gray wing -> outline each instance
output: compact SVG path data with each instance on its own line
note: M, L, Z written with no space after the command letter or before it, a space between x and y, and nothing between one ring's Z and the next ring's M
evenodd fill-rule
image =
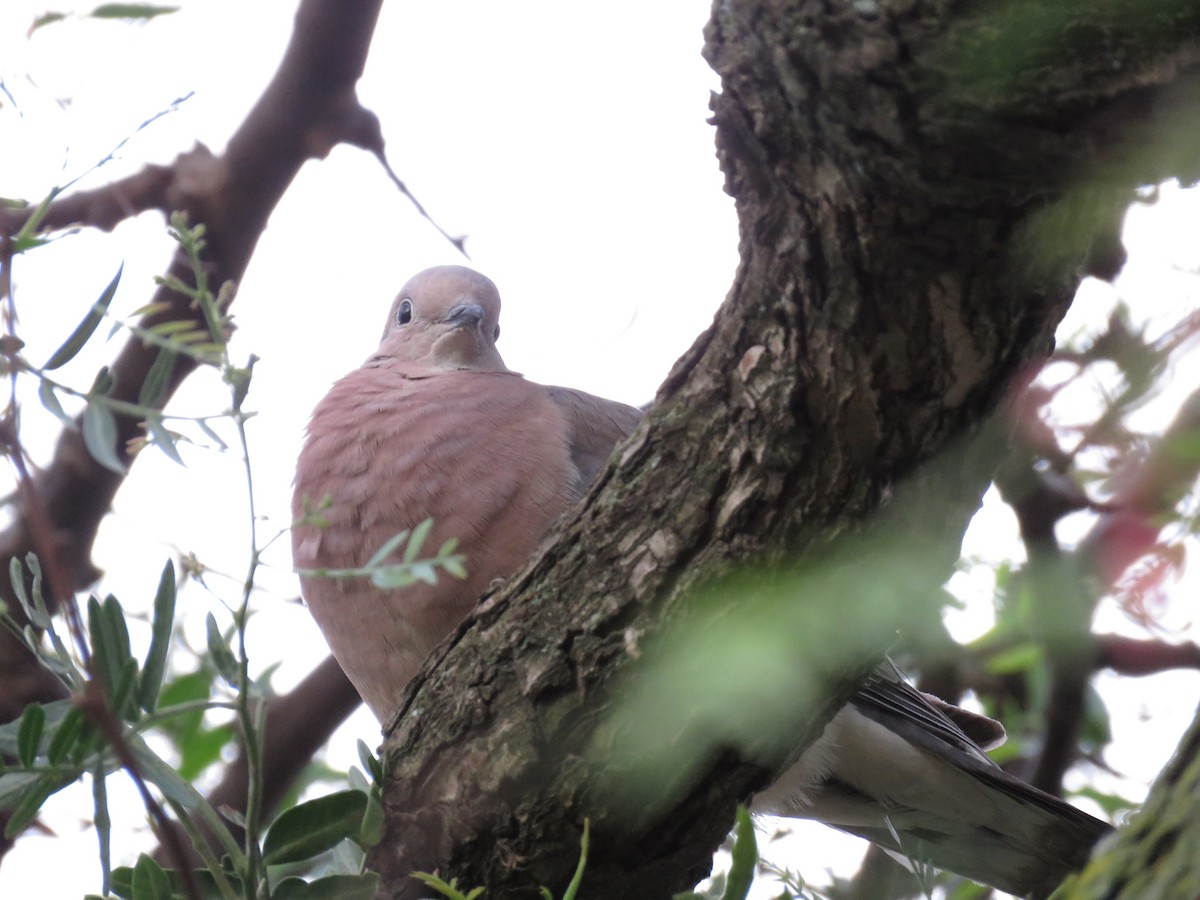
M642 411L625 404L598 397L582 391L560 387L547 387L549 397L562 411L567 423L572 460L578 473L573 489L576 498L582 496L606 462L617 444L632 432L642 417Z
M925 694L911 686L888 659L848 704L852 709L943 764L945 791L970 793L981 787L991 799L979 803L980 812L994 805L995 815L958 817L946 814L946 807L927 796L928 804L910 799L898 803L880 797L886 817L883 827L865 822L858 824L833 823L840 828L870 840L903 859L914 850L933 864L1019 895L1046 896L1061 880L1084 863L1093 844L1111 829L1107 824L1005 772L980 750L978 737L993 738L1004 730L998 723ZM833 785L835 791L854 791L851 786ZM878 763L887 766L886 752Z
M890 659L885 659L851 701L859 712L932 754L960 766L964 763L964 756L988 769L998 769L995 763L982 751L981 746L991 747L1003 742L1005 733L1002 725L993 719L961 708L918 690L910 684Z

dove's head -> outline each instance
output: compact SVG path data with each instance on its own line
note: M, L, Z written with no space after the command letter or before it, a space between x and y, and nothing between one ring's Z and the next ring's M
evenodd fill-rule
M409 280L393 302L378 354L424 369L456 370L507 371L495 345L499 332L500 298L496 287L490 279L470 269L459 266L441 266L422 271Z

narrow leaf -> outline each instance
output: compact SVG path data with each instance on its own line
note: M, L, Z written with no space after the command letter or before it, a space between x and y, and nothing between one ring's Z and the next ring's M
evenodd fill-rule
M108 621L108 626L115 640L114 648L118 654L119 665L124 666L126 660L132 658L128 629L123 609L114 595L108 593L102 605L102 610Z
M107 602L103 605L93 594L88 601L88 627L97 671L109 697L113 698L123 673L126 659L130 658L128 636L119 607L115 616Z
M26 37L30 35L36 30L58 21L63 21L66 17L65 13L58 12L47 12L41 14L36 17L27 32Z
M32 703L26 707L21 717L18 734L18 759L24 767L31 768L36 758L44 731L45 721L45 712L40 704Z
M403 562L410 563L416 559L428 536L433 526L433 522L432 518L427 518L419 524L414 529L405 551Z
M162 302L154 302L148 303L138 308L131 313L132 317L144 318L168 310L173 305L169 302Z
M144 378L138 397L138 404L147 407L153 407L158 405L175 363L178 354L170 348L161 347L154 362Z
M115 418L110 410L94 402L89 402L84 411L83 420L83 435L85 444L93 458L103 466L119 474L124 474L125 469L116 452L118 433Z
M371 575L370 579L373 585L385 589L394 589L407 587L415 583L417 579L413 573L411 567L403 565L397 565L376 569Z
M196 327L196 323L194 319L175 319L157 323L148 327L147 330L151 333L163 338L167 338L174 334L190 331L194 331Z
M330 849L342 840L359 838L367 796L360 791L346 790L305 802L283 812L272 825L266 836L263 846L264 864L273 865L303 861Z
M19 805L26 795L35 788L43 776L38 772L11 771L0 777L0 810L10 810Z
M361 822L360 831L356 843L365 850L375 847L383 840L385 828L385 815L381 800L376 793L367 794L367 802Z
M116 381L115 376L107 365L101 367L98 371L92 386L89 390L89 397L104 396L111 394L115 386Z
M370 569L380 564L401 544L408 540L410 532L406 529L393 536L387 541L383 545L367 562L364 568Z
M74 778L52 773L42 773L31 789L16 807L4 830L4 835L7 839L14 837L21 832L31 823L46 800L55 793L73 782Z
M166 799L178 804L187 811L194 812L206 802L192 784L180 777L178 773L139 739L130 739L130 745L138 762L139 769L143 777L160 790Z
M165 426L160 416L148 416L145 422L154 444L169 458L181 466L185 466L176 446L175 437Z
M435 585L437 582L437 576L436 567L428 561L421 561L412 564L412 574L418 580L430 585Z
M732 851L732 860L724 891L721 900L745 900L753 882L758 860L755 832L752 818L745 807L738 806L735 829L735 841Z
M295 877L289 877L280 882L272 894L273 900L372 900L376 895L379 883L379 874L371 872L359 875L330 875L307 882Z
M468 574L464 562L465 557L461 555L444 557L441 561L444 570L453 577L460 579L465 579Z
M365 793L370 793L373 787L372 783L364 773L357 766L351 766L347 773L347 778L350 788Z
M21 724L21 718L19 717L13 721L0 725L0 754L14 758L18 758L19 735ZM47 733L56 729L73 707L70 700L59 700L39 705L45 715L44 728Z
M180 8L176 6L161 6L145 4L129 4L111 3L98 6L90 13L90 17L106 19L147 19L176 12Z
M373 753L369 747L362 739L357 740L357 750L360 761L366 771L376 783L381 783L383 779L382 765L378 757Z
M207 436L216 443L221 450L227 450L228 446L218 434L202 419L197 419L196 423Z
M15 594L29 622L38 630L45 630L52 625L49 615L42 612L29 600L24 579L24 570L18 557L13 556L10 560L9 566L10 580Z
M128 657L124 661L121 667L112 692L112 708L117 715L129 722L136 721L137 715L136 689L137 683L138 666L135 659Z
M107 686L111 689L116 673L109 668L108 644L110 639L105 633L107 623L102 613L99 599L94 594L89 596L87 603L88 629L96 670Z
M63 189L55 186L39 204L35 211L11 240L12 253L16 254L45 242L34 238L34 234L40 226L48 212L52 203Z
M43 367L44 370L53 370L63 365L75 356L91 336L102 319L113 299L123 271L123 262L116 274L77 327Z
M208 650L213 663L223 678L232 684L237 682L238 675L238 668L237 661L228 643L222 634L212 613L207 614L206 625Z
M176 596L176 582L173 564L168 560L160 577L153 608L152 635L138 688L138 705L147 712L153 712L156 706L163 679L174 619Z
M39 399L45 409L50 412L69 429L74 430L78 427L73 418L66 413L58 399L51 382L42 379L39 384L38 393Z
M51 765L57 765L63 761L74 746L82 733L84 722L84 714L78 708L72 707L67 713L54 731L47 748L47 759Z

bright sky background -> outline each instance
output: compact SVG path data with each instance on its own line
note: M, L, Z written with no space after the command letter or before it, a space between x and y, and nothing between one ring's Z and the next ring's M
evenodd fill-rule
M448 232L468 234L472 264L496 281L505 300L500 348L510 366L539 381L566 384L632 403L643 403L719 307L736 267L736 222L716 164L706 104L718 81L699 55L709 2L575 4L459 0L385 4L359 97L381 117L393 167ZM76 19L24 36L37 13L91 9L95 3L5 1L0 6L0 76L14 101L0 97L0 195L36 200L54 186L85 173L147 119L191 91L191 100L131 138L114 162L86 176L79 187L98 186L202 142L218 152L265 86L289 37L294 4L206 0L141 26ZM370 155L340 147L326 161L307 164L270 222L235 303L234 359L259 355L250 397L252 454L264 536L287 527L292 468L308 412L330 383L373 351L393 294L415 270L460 259L392 186ZM148 608L162 562L184 551L218 571L208 582L226 602L235 602L246 562L245 486L237 459L200 448L185 448L186 470L152 452L139 460L100 535L94 558L108 573L102 585L133 611ZM79 320L122 261L126 270L113 311L126 316L146 301L171 249L161 217L149 213L107 235L83 232L17 261L17 302L29 359L44 360ZM76 897L99 886L86 785L56 798L46 820L60 837L25 837L0 868L0 894ZM1121 289L1165 323L1194 303L1195 275L1163 274L1168 266L1195 266L1197 199L1175 192L1155 214L1157 221ZM260 578L265 591L250 632L252 658L259 669L283 657L275 684L286 689L325 654L323 642L300 606L284 540ZM1152 746L1134 742L1119 763L1148 781L1170 751L1200 688L1186 678L1154 692L1145 679L1123 688L1134 723L1143 710L1170 723ZM207 372L185 384L169 411L190 415L220 412L228 400L214 375ZM828 864L853 865L865 845L850 839L812 854L819 828L802 832L810 878ZM24 440L45 461L58 426L32 399L26 404ZM86 389L119 340L94 343L62 373L64 380ZM362 711L340 732L338 760L349 764L356 735L374 743L378 726ZM115 852L123 863L151 843L144 831L118 830ZM1100 288L1076 316L1103 318L1114 295ZM955 625L971 633L987 625L978 615ZM203 612L214 607L199 591L188 600Z

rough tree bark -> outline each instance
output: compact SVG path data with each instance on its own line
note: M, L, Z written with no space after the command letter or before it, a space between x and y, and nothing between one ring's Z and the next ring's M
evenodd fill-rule
M848 598L799 590L791 605L838 618L822 640L856 631L843 662L822 660L826 699L771 710L789 729L786 741L722 735L695 757L710 720L703 711L679 730L641 723L661 745L693 752L668 801L656 805L621 796L624 781L642 762L602 753L621 742L609 715L621 692L652 664L654 639L688 615L691 593L742 565L768 570L786 557L809 560L839 552L830 542L885 505L908 523L901 553L880 554L885 562L921 553L926 573L905 586L916 594L939 583L989 476L987 447L958 452L923 477L919 468L980 427L1023 373L1041 360L1084 272L1110 277L1120 266L1119 219L1136 186L1171 177L1194 181L1200 150L1184 138L1200 98L1199 12L1189 4L994 4L982 12L954 3L725 0L715 4L705 52L723 80L714 104L719 154L741 221L741 267L718 319L676 366L647 417L575 517L448 642L412 688L385 746L388 836L370 858L391 898L420 896L410 871L436 869L501 896L523 896L542 884L561 891L575 865L584 817L594 829L585 888L589 897L665 897L702 877L740 802L816 733L905 615L900 602L867 611ZM892 499L905 480L937 487L938 506L908 506ZM730 619L755 613L754 598L729 599ZM876 566L875 584L892 575Z
M992 4L983 12L935 0L733 0L715 3L706 52L724 81L714 105L719 154L742 221L741 268L720 317L673 370L650 416L572 523L565 523L541 555L450 642L419 682L389 744L389 837L373 856L391 897L413 894L409 870L438 868L506 896L542 883L561 889L575 863L582 819L596 826L587 896L664 896L702 876L740 801L813 734L892 636L908 600L939 582L991 470L988 446L964 444L1031 364L1042 358L1082 271L1109 276L1119 268L1118 219L1135 186L1172 177L1194 181L1200 154L1187 132L1197 106L1198 12L1182 0ZM690 613L690 592L748 564L757 571L832 554L869 571L859 597L837 596L839 618L830 626L829 599L785 576L768 585L802 615L781 615L784 642L800 643L805 625L830 645L850 621L861 634L842 659L820 659L824 701L772 706L783 736L725 734L706 746L701 740L722 712L660 742L702 747L668 804L629 811L619 778L638 765L602 753L621 736L601 730L620 684L650 667L656 637ZM62 197L51 206L47 227L81 223L104 228L141 209L185 210L208 226L210 281L239 280L272 208L300 166L342 140L381 153L377 124L353 97L380 0L303 0L292 44L271 85L221 157L199 149L103 191ZM53 532L37 534L26 511L0 539L4 557L32 550L62 559L61 583L83 588L96 574L88 559L95 530L120 482L66 432L52 465L33 480ZM29 671L25 654L0 651L1 718L53 693L53 683ZM885 547L836 545L881 505L907 526L907 541ZM123 391L134 398L155 354L133 341L117 361ZM1193 785L1177 802L1195 803L1193 739L1165 782ZM1153 840L1169 859L1188 847L1187 821ZM345 696L326 665L311 677L317 694ZM898 580L884 567L907 557L922 559L921 571ZM721 624L761 610L747 594ZM939 507L901 502L902 484ZM22 214L2 211L3 233L19 229ZM122 419L122 439L137 435L137 422ZM291 704L309 712L326 708L311 700Z

